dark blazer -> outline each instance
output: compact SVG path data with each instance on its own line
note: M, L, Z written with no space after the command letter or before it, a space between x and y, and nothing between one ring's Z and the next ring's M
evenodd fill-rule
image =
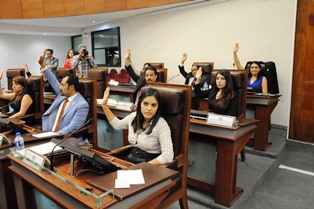
M189 83L190 78L192 78L193 77L192 72L187 73L185 70L184 66L182 66L178 65L178 67L182 76L186 78L185 83L187 86ZM204 85L206 85L205 81L206 83L207 81L207 85L208 85L210 81L209 82L208 76L205 75L207 74L203 75L202 75L200 83L202 88L204 88Z
M210 112L213 112L219 114L225 115L238 116L238 102L239 98L235 91L235 93L234 97L230 100L229 105L224 109L218 109L216 106L217 102L216 99L216 95L218 91L218 89L201 90L199 84L195 85L194 86L195 93L197 97L204 98L208 97L208 108Z
M134 100L136 97L137 93L142 87L146 85L146 80L144 76L140 76L135 73L134 70L130 64L129 66L125 66L126 69L131 78L136 82L136 86L134 94Z

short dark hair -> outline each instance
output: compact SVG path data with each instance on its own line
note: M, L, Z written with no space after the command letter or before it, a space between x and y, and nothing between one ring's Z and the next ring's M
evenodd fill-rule
M73 85L75 89L76 92L79 92L79 81L78 77L70 73L66 75L62 78L68 77L67 81L66 82L68 85L69 86Z
M145 74L147 70L153 70L156 76L157 74L157 69L153 66L149 66L145 68L144 69L144 74Z
M145 65L152 66L151 64L147 62L148 63L144 63L143 67L145 67Z
M51 49L46 49L46 51L50 51L53 55L53 50Z

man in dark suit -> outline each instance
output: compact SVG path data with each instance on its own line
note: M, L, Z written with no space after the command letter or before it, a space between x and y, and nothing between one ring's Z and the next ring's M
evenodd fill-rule
M189 72L189 73L185 71L184 64L187 58L187 53L183 53L182 60L181 58L181 63L178 67L182 76L184 76L186 80L185 79L185 84L194 86L193 85L195 81L195 76L198 69L198 66L194 64L191 67L191 72ZM194 93L194 91L193 90L192 97L192 101L191 108L194 109L198 109L199 107L200 100ZM208 90L209 86L208 81L209 83L207 76L203 76L202 75L200 85L201 83L201 89L206 90Z
M138 97L137 92L139 92L142 87L146 85L146 83L151 82L156 82L157 78L157 71L155 67L153 66L149 66L144 68L144 76L140 76L136 74L131 64L131 51L132 50L128 49L125 56L125 67L128 73L132 79L136 82L136 86L134 94L135 97ZM136 101L135 104L137 103Z

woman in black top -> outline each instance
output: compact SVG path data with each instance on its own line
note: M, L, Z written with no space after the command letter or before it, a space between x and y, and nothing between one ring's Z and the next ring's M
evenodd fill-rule
M1 99L10 100L9 106L10 105L13 109L13 111L10 117L11 118L15 118L23 116L27 113L30 108L31 104L32 106L33 101L30 95L29 94L29 86L27 81L24 77L20 76L16 76L15 78L14 76L12 83L12 87L13 93L4 93L0 87L0 97ZM0 81L2 77L2 72L0 72Z
M221 70L216 74L216 78L215 83L212 87L207 90L201 90L200 86L200 82L202 74L202 68L200 67L197 72L194 87L195 93L197 97L204 98L208 97L208 105L209 111L219 114L235 116L238 116L238 96L235 92L234 89L232 76L228 70Z

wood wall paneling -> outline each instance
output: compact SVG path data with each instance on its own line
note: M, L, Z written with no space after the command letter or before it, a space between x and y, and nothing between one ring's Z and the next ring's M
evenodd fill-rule
M105 12L124 11L124 10L158 6L169 4L192 1L193 0L74 0L76 1L70 0L0 0L0 19L12 19L35 18L53 17L70 16L100 13Z
M141 8L148 7L148 0L127 0L127 9L136 9Z
M72 16L85 14L85 0L74 0L76 1L70 0L64 0L65 16Z
M170 3L169 0L148 0L148 6L150 7L154 6L158 6L168 4Z
M43 3L42 0L21 0L23 15L24 18L37 18L44 17Z
M177 3L184 2L193 1L191 0L170 0L170 3Z
M96 13L100 13L106 11L106 1L104 0L85 0L85 9L86 13L92 14Z
M23 18L23 16L21 4L20 0L11 0L9 4L8 1L9 0L0 0L0 18L9 18L7 19L16 18Z
M106 8L106 12L120 11L127 10L127 0L114 0L116 1L110 0L105 0Z
M63 16L65 15L64 10L64 4L63 0L43 0L44 8L44 13L45 17L50 17ZM74 3L73 1L72 3Z
M313 102L314 94L313 90L314 88L314 73L313 69L314 63L314 1L303 0L299 0L297 8L297 20L295 41L294 62L293 75L290 118L289 137L291 139L314 143L314 100Z

